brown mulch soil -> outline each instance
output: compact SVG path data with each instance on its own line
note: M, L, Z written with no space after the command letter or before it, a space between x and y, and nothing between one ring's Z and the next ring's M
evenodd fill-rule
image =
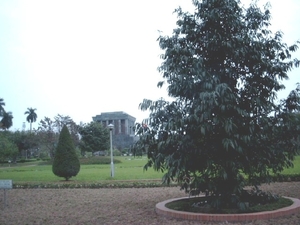
M283 225L300 225L300 212L290 216L270 220L243 222L245 223L211 222L189 221L163 217L155 213L155 204L168 199L186 196L184 192L179 190L179 187L161 187L159 188L141 188L101 189L14 189L6 191L6 194L8 206L4 208L3 199L3 190L0 190L0 225L76 225L121 224L139 224L179 225L188 224L192 225L201 224L220 224L224 225L234 224L259 225L257 224L266 225L276 224ZM262 186L263 190L270 191L275 194L297 198L300 198L300 182L285 182Z

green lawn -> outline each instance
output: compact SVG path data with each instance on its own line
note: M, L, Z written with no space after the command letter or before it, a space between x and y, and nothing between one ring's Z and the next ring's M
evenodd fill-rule
M281 173L284 174L300 174L300 156L297 156L294 161L293 164L294 162L294 167L286 169Z
M82 182L93 182L115 180L117 181L122 180L133 180L156 179L162 179L163 173L155 171L151 168L147 171L143 171L143 167L146 163L147 158L121 157L114 157L122 162L120 163L115 163L115 177L111 179L110 172L110 164L96 164L82 165L79 174L75 177L71 178L71 180ZM60 181L65 179L55 176L52 172L52 165L40 165L40 161L34 161L36 162L19 163L10 167L8 164L0 165L0 179L10 179L16 182L53 182ZM281 174L300 174L300 156L297 156L294 162L294 167L284 170Z
M111 178L110 173L110 164L105 164L101 165L97 164L87 165L81 165L80 171L76 177L71 178L71 180L82 181L88 181L115 180L131 180L154 179L161 179L163 174L152 169L145 171L143 169L147 159L146 158L114 157L122 162L114 164L115 168L115 174L114 178ZM61 180L65 180L56 176L52 173L52 165L38 165L38 161L36 162L24 163L20 163L17 165L13 165L9 168L8 165L3 165L0 169L0 179L11 179L15 182L27 181L28 182L32 181L39 182L45 181L49 182Z

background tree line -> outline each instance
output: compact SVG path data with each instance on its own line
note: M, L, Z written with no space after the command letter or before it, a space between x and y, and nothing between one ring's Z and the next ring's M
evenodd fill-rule
M60 133L65 124L70 132L70 135L77 151L80 155L84 156L86 152L95 152L101 150L109 150L109 131L99 123L95 122L91 122L87 124L76 124L71 117L58 114L53 119L46 117L39 121L37 129L32 129L31 125L29 131L14 131L16 132L9 131L5 126L0 133L0 161L10 161L14 162L18 159L38 158L45 159L53 159L55 155L55 151L57 146ZM37 118L36 109L30 108L25 112L27 122L31 124L36 121Z

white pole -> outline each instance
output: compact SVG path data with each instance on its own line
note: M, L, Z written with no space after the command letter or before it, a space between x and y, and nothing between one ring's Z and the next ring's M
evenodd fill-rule
M113 125L111 124L109 125L110 131L110 144L111 158L111 177L114 177L114 169L113 156L112 141L112 133Z

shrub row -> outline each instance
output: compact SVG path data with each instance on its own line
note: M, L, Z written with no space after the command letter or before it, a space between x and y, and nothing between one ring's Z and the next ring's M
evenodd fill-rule
M279 174L281 175L274 176L273 179L274 182L285 182L296 181L300 181L300 174Z
M13 183L13 188L16 189L34 189L38 188L49 189L77 189L82 188L89 189L110 188L142 188L157 187L176 186L175 184L167 185L163 184L160 182L156 181L148 182L143 181L121 182L114 182L116 181L109 183L110 182L96 183L75 183L71 181L72 182L58 183L27 183L23 182L21 183L15 182L17 183Z
M63 189L86 188L90 189L105 188L143 188L156 187L179 186L175 183L169 184L171 185L162 184L162 182L158 180L153 180L149 181L145 180L146 181L107 181L100 183L101 182L93 183L94 182L86 183L79 183L72 181L67 182L51 183L19 182L13 183L13 189L33 189L37 188L52 189ZM300 181L300 174L290 174L288 175L280 175L272 178L274 182L285 182Z
M111 159L109 157L101 156L92 156L94 157L82 158L78 159L80 160L80 164L82 165L97 164L109 164L111 163ZM114 158L113 160L114 164L119 163L121 163L121 161L117 159Z

